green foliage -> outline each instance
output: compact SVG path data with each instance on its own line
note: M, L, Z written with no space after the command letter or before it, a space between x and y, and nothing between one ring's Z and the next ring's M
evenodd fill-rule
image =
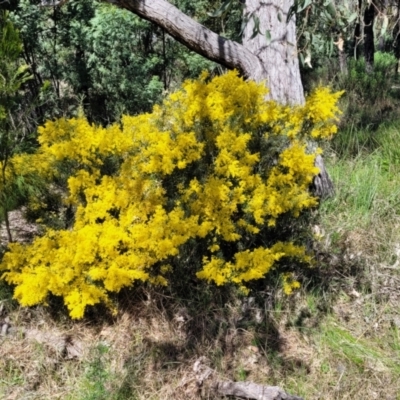
M348 70L345 74L339 71L338 61L333 59L325 59L324 65L308 71L303 71L303 80L306 91L311 91L318 84L330 84L335 90L344 90L345 94L341 100L341 108L343 112L340 124L346 135L339 135L334 144L337 150L342 147L353 146L358 146L361 142L366 145L373 140L373 133L381 124L397 120L399 116L400 99L396 73L397 60L392 54L377 52L375 56L374 70L369 73L365 72L365 60L361 58L357 60L348 58ZM357 131L357 141L351 145L350 141L356 137L351 133L355 130Z
M85 379L86 387L84 390L85 394L81 398L81 400L105 400L110 399L110 394L106 387L109 380L111 380L111 374L108 370L104 359L108 352L109 352L109 348L104 344L98 344L93 352L93 359L89 364L86 369Z
M365 60L362 58L358 60L353 59L349 60L349 72L347 76L343 76L343 89L352 94L352 99L359 101L361 98L364 102L368 100L371 104L389 97L393 80L395 68L397 64L396 58L392 55L388 53L383 53L377 52L375 55L374 70L370 73L365 73Z
M0 16L0 222L5 221L9 241L12 241L8 218L8 212L15 208L28 198L30 193L36 189L33 185L34 178L28 174L17 173L14 167L13 156L26 146L27 137L20 120L21 114L18 114L20 96L19 92L25 82L31 79L27 65L20 63L19 58L22 48L22 44L18 32L10 20L8 12L1 11Z
M381 126L379 130L375 133L374 137L379 147L379 149L382 155L382 162L383 164L389 172L391 171L395 173L400 171L400 146L397 145L400 141L399 121L392 124L385 124Z
M341 130L340 134L336 136L332 142L332 148L340 158L349 158L372 153L378 153L383 165L386 165L389 170L395 171L400 165L400 150L396 143L400 141L399 121L394 121L381 123L379 127L375 129L358 128L354 127Z
M34 77L25 96L32 98L41 97L42 104L36 106L33 115L37 125L48 119L76 115L81 106L90 120L104 125L119 119L123 113L134 114L151 110L152 106L161 100L163 91L178 87L183 79L196 77L202 70L215 68L215 64L188 50L182 45L164 33L162 29L136 16L132 13L94 0L70 0L62 7L53 8L41 7L37 2L29 0L21 0L18 7L11 15L14 22L20 31L23 42L23 51L22 56L31 66ZM196 14L196 18L207 17L206 10L210 8L210 2L196 3L196 7L182 1L179 6L186 12ZM213 28L220 31L222 27L217 24ZM223 27L228 35L233 30ZM43 84L47 84L47 90L42 90Z
M346 93L344 100L346 104L345 115L345 123L357 126L377 126L398 106L396 100L393 96L393 92L392 87L395 81L394 78L395 68L397 64L396 58L392 54L376 52L375 57L374 71L367 73L365 71L365 59L353 60L349 60L349 73L340 77L338 84Z
M90 93L92 101L103 102L104 110L98 109L98 113L103 112L112 120L118 119L123 114L150 110L154 103L159 99L164 86L160 79L164 61L161 57L151 52L146 53L143 42L145 36L151 34L148 23L129 12L109 5L104 5L96 8L94 17L90 20L88 28L85 33L87 38L86 51L88 73L91 84Z
M220 0L200 0L195 2L188 0L175 0L174 2L179 9L213 31L223 36L240 42L241 40L243 13L243 5L240 1Z
M376 130L354 129L350 131L343 131L338 134L333 141L333 148L339 156L329 169L336 184L336 196L322 204L322 214L327 210L331 213L336 213L338 219L337 224L340 230L358 227L373 227L383 231L389 236L389 225L394 224L400 211L399 195L400 196L399 176L400 166L400 156L397 144L400 138L399 129L399 122L382 125Z
M295 0L289 11L289 19L292 15L296 15L297 34L298 48L301 65L306 71L312 68L324 66L327 59L336 58L338 53L338 46L339 40L345 43L353 41L354 30L358 15L355 5L345 2L338 2L327 0Z
M31 78L29 74L27 65L20 65L19 58L22 48L22 44L18 32L14 27L9 18L9 13L1 11L0 16L0 102L0 121L3 122L0 142L1 146L0 148L4 150L5 144L2 140L8 140L4 131L8 129L9 121L7 123L8 113L16 101L17 92L24 83Z

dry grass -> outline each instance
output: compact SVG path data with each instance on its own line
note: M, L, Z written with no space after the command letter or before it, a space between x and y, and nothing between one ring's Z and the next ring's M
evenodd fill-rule
M332 159L331 167L338 191L336 198L325 203L321 210L320 223L313 229L320 239L315 245L316 267L304 273L302 289L290 298L285 297L279 288L269 286L266 280L250 298L242 298L231 288L214 288L201 283L181 281L176 287L160 292L150 289L133 289L124 291L116 300L119 312L114 318L101 308L93 309L83 322L71 322L60 303L55 301L47 308L22 309L12 301L9 288L0 282L0 398L4 399L163 400L215 399L211 382L216 379L247 380L262 384L277 385L289 392L310 399L338 400L347 399L400 399L400 227L400 179L374 153L373 158ZM199 386L199 374L193 368L199 358L213 373Z
M178 303L157 293L137 299L122 299L119 315L113 320L89 319L82 323L74 323L54 317L54 311L42 308L27 310L16 308L8 314L11 332L1 339L0 362L1 377L0 396L5 399L191 399L214 398L207 385L199 388L193 366L199 356L205 356L209 365L220 379L247 380L264 384L279 385L288 391L312 399L395 398L400 391L400 339L398 326L400 318L396 309L397 289L385 278L385 299L379 301L378 293L359 293L351 285L351 277L336 294L336 301L326 300L332 308L325 310L320 294L304 289L293 298L287 300L278 292L272 302L265 293L251 303L230 301L225 304L211 304L209 309L196 312L194 305ZM3 321L7 314L3 311Z

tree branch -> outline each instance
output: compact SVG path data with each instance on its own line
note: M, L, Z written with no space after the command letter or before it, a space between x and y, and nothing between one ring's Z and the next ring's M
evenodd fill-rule
M220 36L202 25L182 12L177 8L165 0L105 0L108 2L117 6L128 10L143 18L160 26L171 36L195 52L230 69L237 69L247 78L254 79L255 76L263 76L262 72L263 66L259 59L242 45L238 43Z
M244 382L222 381L218 379L214 370L207 365L208 361L205 356L202 356L196 360L193 366L193 370L197 384L200 388L204 383L208 389L215 393L219 396L232 396L256 400L304 400L300 397L291 395L285 392L280 388L276 386L267 386L256 384L252 382Z

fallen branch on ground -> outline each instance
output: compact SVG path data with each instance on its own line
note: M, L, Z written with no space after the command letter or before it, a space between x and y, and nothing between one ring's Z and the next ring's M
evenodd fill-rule
M284 392L280 387L260 385L252 382L239 382L215 380L211 386L211 387L218 395L225 396L233 396L257 400L303 400L301 397L295 396ZM197 385L202 386L203 382L214 375L214 370L205 365L206 359L205 357L201 357L194 363L193 370L196 374Z

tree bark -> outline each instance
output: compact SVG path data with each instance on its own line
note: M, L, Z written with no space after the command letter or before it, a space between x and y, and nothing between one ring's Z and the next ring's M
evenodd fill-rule
M209 367L207 358L204 356L200 356L195 362L193 366L193 370L198 387L204 387L213 394L217 394L219 399L220 396L232 396L256 400L303 400L303 398L285 393L280 387L274 386L267 386L258 384L251 382L237 382L224 380L224 381L219 380L217 375L214 370Z
M372 1L366 8L364 14L364 54L366 65L366 72L370 74L373 70L374 64L374 55L375 51L373 26L375 17L375 6Z
M397 6L396 21L395 25L393 29L394 52L394 53L397 59L396 71L395 72L397 77L399 75L400 69L400 0L397 0Z
M358 15L357 22L355 27L354 36L354 57L358 60L360 57L360 51L359 46L362 40L361 29L362 20L361 19L362 4L362 0L358 0L358 4L357 9Z
M4 210L4 218L6 230L8 242L11 243L13 242L13 239L10 224L8 211L5 208Z
M335 42L336 45L338 50L338 54L340 71L343 74L347 74L348 71L347 66L347 59L346 54L344 50L344 40L342 34L339 34L337 42Z
M389 1L387 0L381 0L383 1L377 3L376 5L379 7L377 11L378 15L383 15L384 17L387 16ZM378 51L383 52L384 52L386 45L385 36L381 34L380 34L379 38L378 47Z
M319 168L320 171L316 177L314 178L311 190L314 195L322 199L330 196L334 194L334 186L324 165L323 159L320 154L316 156L315 162L315 166Z
M270 91L270 98L282 104L304 104L304 94L300 74L297 48L295 15L287 22L288 11L292 4L292 0L269 0L267 3L259 0L246 0L245 7L245 14L254 16L246 25L243 37L243 45L255 55L261 62L264 67L262 70L255 70L250 78L258 82L266 79L266 84ZM259 21L259 34L252 38L256 19Z

